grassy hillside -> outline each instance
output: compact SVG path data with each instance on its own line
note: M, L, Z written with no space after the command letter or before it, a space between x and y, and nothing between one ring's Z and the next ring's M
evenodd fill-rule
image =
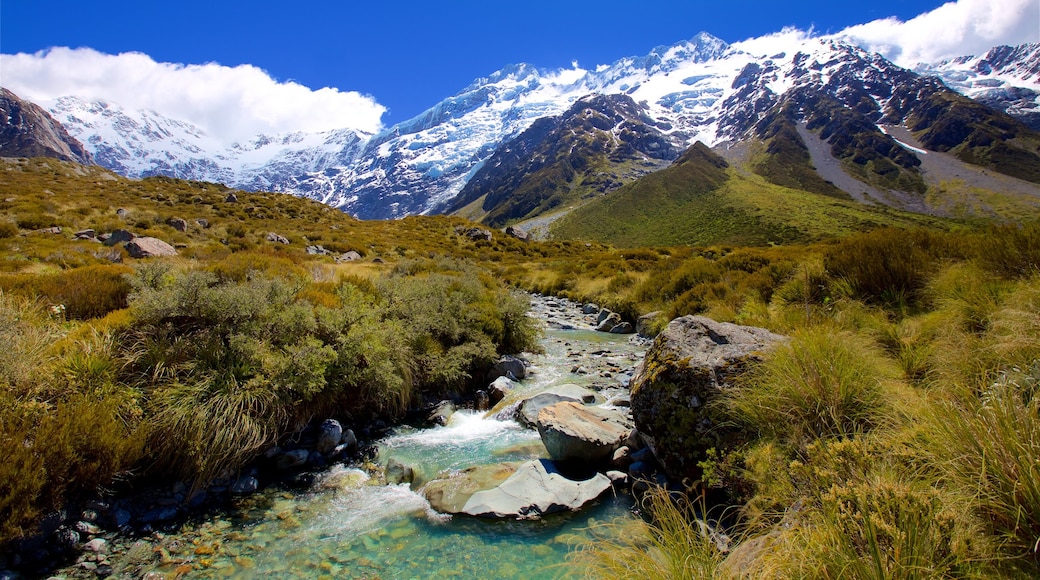
M729 244L734 245L757 245L803 243L884 226L943 226L945 222L936 218L892 210L881 206L868 206L848 200L775 185L762 178L725 167L725 162L698 143L671 167L643 178L604 198L577 209L555 223L551 231L555 238L590 240L620 246Z

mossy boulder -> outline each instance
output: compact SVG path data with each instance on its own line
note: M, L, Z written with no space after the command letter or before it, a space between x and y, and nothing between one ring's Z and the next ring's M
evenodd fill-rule
M671 321L655 340L637 371L632 383L631 406L636 427L669 476L678 480L700 476L697 465L711 448L727 449L739 439L739 433L728 426L714 402L723 390L732 386L735 376L760 360L761 354L774 344L787 339L765 329L718 322L702 316L685 316Z

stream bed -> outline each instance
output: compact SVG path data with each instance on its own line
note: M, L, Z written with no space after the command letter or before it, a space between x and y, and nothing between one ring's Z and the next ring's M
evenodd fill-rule
M577 545L595 538L595 534L623 533L624 522L636 520L628 494L608 495L582 511L523 521L496 521L439 514L407 484L376 486L359 466L333 465L306 491L285 490L274 486L235 501L234 507L182 525L176 533L162 534L119 547L106 557L114 576L156 579L179 577L202 578L556 578L581 576L567 561L567 554ZM558 384L572 383L596 389L603 402L625 405L627 382L647 346L631 335L617 335L592 331L594 320L582 314L577 304L535 295L530 314L546 324L542 339L544 354L528 355L532 375L521 381L510 398L522 398ZM413 468L420 480L428 480L445 471L501 461L524 461L548 456L537 432L509 419L496 419L493 414L460 409L445 426L417 429L403 424L375 443L379 450L374 463L384 466L391 457ZM81 577L85 567L83 563L65 571ZM618 525L607 527L595 526L608 521Z

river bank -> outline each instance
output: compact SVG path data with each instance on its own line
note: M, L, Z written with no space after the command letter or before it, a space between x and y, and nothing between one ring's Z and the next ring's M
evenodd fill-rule
M278 484L231 499L226 507L206 513L196 513L180 524L156 527L150 533L133 535L87 529L78 560L54 573L59 576L85 578L253 577L260 575L319 577L507 577L558 578L571 574L566 557L571 548L593 538L591 528L602 521L634 519L628 494L609 494L585 511L547 516L533 521L490 521L436 513L416 487L422 482L445 472L483 463L521 461L548 457L537 432L510 419L497 418L472 410L460 410L444 426L425 427L399 426L371 443L371 454L359 461L335 464L312 474L313 482L301 489ZM595 390L598 401L616 409L627 407L627 383L647 344L631 336L595 332L596 316L583 314L578 304L549 297L534 296L530 314L546 325L542 340L544 354L528 356L530 377L518 382L513 396L522 397L566 382ZM417 471L416 484L386 484L382 468L393 459Z

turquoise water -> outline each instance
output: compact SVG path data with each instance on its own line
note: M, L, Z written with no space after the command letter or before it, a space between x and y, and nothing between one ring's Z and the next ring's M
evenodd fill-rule
M584 511L525 521L491 521L439 514L408 485L377 485L359 468L335 465L307 492L268 490L239 501L235 509L204 522L186 525L179 534L166 537L155 550L168 563L155 569L169 577L179 573L198 578L521 578L530 579L576 577L582 572L568 565L567 556L574 547L610 530L596 524L634 520L629 497L606 497ZM510 420L497 420L472 411L460 411L445 426L427 429L399 428L377 443L379 465L393 457L414 468L420 481L426 481L441 473L484 463L525 460L546 456L537 433ZM622 337L593 332L553 330L542 339L547 353L533 358L534 375L522 383L518 392L532 393L558 383L613 383L610 373L577 375L569 371L582 358L574 354L611 349L611 356L626 361L635 359L640 349Z

